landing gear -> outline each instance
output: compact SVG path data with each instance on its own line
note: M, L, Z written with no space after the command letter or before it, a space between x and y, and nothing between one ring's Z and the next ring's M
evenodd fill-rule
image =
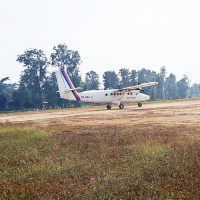
M123 103L122 105L121 103L119 106L120 109L123 109L124 107Z
M142 107L142 103L139 102L138 105L138 107Z
M110 110L111 109L111 105L107 105L107 109Z

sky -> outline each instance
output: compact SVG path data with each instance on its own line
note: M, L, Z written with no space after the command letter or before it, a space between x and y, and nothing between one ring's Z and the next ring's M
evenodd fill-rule
M185 74L190 78L191 84L195 82L200 84L200 1L198 0L110 0L16 0L0 0L0 74L0 79L4 77L9 76L12 83L19 81L20 76L23 66L16 61L18 55L23 54L25 50L32 48L41 49L49 57L54 47L61 43L65 43L69 49L78 50L80 54L82 62L79 68L82 75L91 70L95 71L102 77L103 73L108 70L114 70L118 72L120 68L126 68L139 70L143 68L154 70L158 73L162 65L166 67L168 73L174 73L178 80Z

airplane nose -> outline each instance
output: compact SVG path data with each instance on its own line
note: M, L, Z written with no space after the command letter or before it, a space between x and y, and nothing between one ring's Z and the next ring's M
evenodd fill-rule
M146 99L149 100L150 98L150 96L146 95Z

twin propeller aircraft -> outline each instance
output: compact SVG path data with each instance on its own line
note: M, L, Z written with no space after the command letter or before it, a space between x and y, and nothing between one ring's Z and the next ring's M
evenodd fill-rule
M111 105L113 104L117 104L121 110L122 109L124 108L124 103L131 102L138 103L138 106L141 107L143 101L146 101L150 99L150 97L140 92L142 88L156 85L159 83L155 82L143 83L143 84L132 86L120 89L98 90L94 90L86 91L78 93L77 90L82 89L80 88L75 88L69 77L65 71L66 70L58 70L56 73L56 77L57 79L60 96L61 98L70 100L87 102L94 103L107 104L107 109L111 109Z

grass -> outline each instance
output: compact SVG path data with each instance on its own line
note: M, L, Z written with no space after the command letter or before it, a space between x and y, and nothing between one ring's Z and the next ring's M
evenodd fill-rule
M0 126L0 199L106 199L198 199L200 195L200 139L193 137L187 137L179 134L184 131L190 131L189 127L183 126L176 126L167 128L160 125L140 125L128 126L98 125L89 127L84 125L71 126L57 123L53 123L47 127L40 127L30 124L16 124L2 123ZM194 127L193 131L199 132L199 129Z

